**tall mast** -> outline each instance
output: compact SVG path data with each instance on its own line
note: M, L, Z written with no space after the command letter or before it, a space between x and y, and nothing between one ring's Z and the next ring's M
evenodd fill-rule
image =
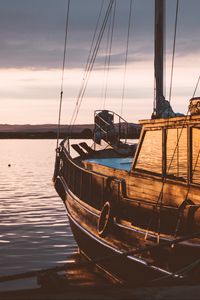
M155 0L155 39L154 52L155 58L154 56L155 72L156 96L156 111L160 107L163 97L164 97L163 92L163 82L164 64L163 59L164 61L164 39L165 35L164 31L165 25L165 0Z
M155 0L155 31L154 35L155 39L154 44L154 58L155 86L156 90L155 101L154 111L152 117L153 118L163 118L170 117L174 116L174 113L171 107L169 102L165 99L163 92L164 94L164 58L165 36L165 0Z

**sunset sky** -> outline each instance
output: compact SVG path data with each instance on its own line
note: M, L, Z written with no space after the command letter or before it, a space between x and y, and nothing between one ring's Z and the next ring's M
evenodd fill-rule
M0 124L34 124L57 123L59 103L63 54L67 0L0 0L0 43L1 47L0 60ZM126 76L123 117L130 122L135 122L139 119L150 118L152 111L154 92L153 50L154 0L133 0L132 15L128 60ZM106 29L94 68L94 72L91 75L88 85L76 123L93 123L93 110L102 108L105 101L105 107L120 113L123 84L127 34L128 30L129 0L117 0L113 35L112 52L110 59L110 72L106 73L104 67L108 29ZM84 71L101 5L103 0L71 0L69 18L64 90L61 122L66 125L70 122L83 77ZM200 0L179 0L179 7L172 101L174 111L186 113L188 102L192 96L198 78L200 74L200 40L199 36L200 26ZM176 0L167 0L166 40L166 99L169 94L169 85ZM104 14L109 2L105 0L103 8ZM107 95L106 101L104 97L106 86L106 77L107 79ZM196 95L200 95L200 87Z

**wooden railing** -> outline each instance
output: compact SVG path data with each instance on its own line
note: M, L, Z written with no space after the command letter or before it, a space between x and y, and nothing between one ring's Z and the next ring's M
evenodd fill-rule
M99 210L101 210L102 206L106 199L106 187L108 176L104 176L104 175L92 172L76 164L70 156L67 150L63 147L62 151L60 154L61 158L63 161L63 165L60 170L61 177L62 175L69 189L80 199Z
M178 208L169 207L165 205L162 205L161 218L163 221L160 228L158 228L158 215L157 204L150 202L128 197L126 191L126 184L124 180L103 175L80 166L71 158L69 153L63 145L62 151L60 153L60 157L63 162L59 171L61 178L62 176L69 189L76 197L100 211L106 201L113 202L115 209L115 214L116 220L122 219L130 222L141 228L145 229L147 228L155 232L159 230L167 234L173 234L179 212ZM180 232L182 233L185 229L181 227ZM111 193L108 194L109 187L111 187ZM152 220L151 224L148 223L151 218ZM170 223L166 221L170 219Z

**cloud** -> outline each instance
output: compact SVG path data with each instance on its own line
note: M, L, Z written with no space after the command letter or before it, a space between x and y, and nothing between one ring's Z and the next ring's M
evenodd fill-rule
M0 68L61 68L63 55L64 38L64 34L67 0L61 0L57 1L53 0L8 0L0 2L0 37L1 45ZM84 67L88 55L95 26L101 4L101 0L71 0L69 27L67 58L67 63L69 68ZM129 57L137 61L152 59L153 47L153 21L154 0L135 0L133 3L133 18L131 26ZM200 51L200 42L198 36L200 25L199 10L200 12L200 1L196 0L183 0L180 2L177 37L177 48L178 55L183 55ZM125 52L128 21L129 0L118 1L117 6L113 44L114 53L111 59L114 67L124 63ZM172 48L174 19L176 1L172 0L167 0L167 38L168 40L167 47L169 53ZM104 62L105 44L100 51L96 66L97 68ZM109 1L104 1L104 14ZM104 45L106 41L106 37L104 37Z

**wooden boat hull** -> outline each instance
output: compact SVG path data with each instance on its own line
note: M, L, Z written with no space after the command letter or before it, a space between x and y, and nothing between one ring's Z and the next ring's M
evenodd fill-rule
M170 273L163 269L150 265L144 260L138 257L130 255L123 255L123 251L109 244L109 236L107 240L100 237L96 234L88 230L86 224L84 224L84 220L90 220L91 222L90 227L92 228L94 224L98 222L98 216L94 216L88 209L83 207L79 202L75 196L67 189L67 195L65 203L70 223L71 228L76 241L80 249L89 259L94 261L105 273L115 279L119 282L124 282L133 284L137 284L146 282L165 275L170 275Z
M193 263L200 258L200 248L199 235L196 241L188 241L178 244L174 247L170 247L175 238L175 231L170 232L169 226L175 228L179 221L185 222L187 216L191 217L189 213L187 214L187 209L195 207L189 203L181 215L179 208L167 205L162 205L160 212L160 218L165 221L161 223L160 232L149 230L148 223L151 216L155 216L155 222L157 219L157 209L156 202L148 199L148 194L141 192L136 198L135 195L139 189L137 185L138 181L143 184L147 182L151 191L158 184L158 190L162 183L160 179L153 178L153 180L145 176L139 178L137 174L128 175L120 171L119 175L113 168L113 174L109 173L108 169L104 170L105 167L101 167L101 170L92 169L81 159L72 159L66 148L61 145L62 147L58 157L56 171L54 175L55 188L66 206L72 230L80 250L91 260L93 260L104 269L115 277L128 282L137 283L161 277L174 275L178 271ZM100 219L104 212L103 208L107 202L112 208L112 221L103 234L99 228ZM147 246L152 248L147 252L126 254L128 252L142 249ZM199 277L199 268L195 272L188 272L189 276ZM175 188L186 191L186 185L177 184ZM193 197L198 197L198 189L192 186ZM189 228L194 232L199 231L198 222L194 226ZM199 206L197 204L194 211L196 220ZM183 230L183 234L180 230L182 236L186 236L188 232ZM176 201L183 195L179 197L173 194ZM168 188L169 184L165 183L165 188ZM165 242L169 243L165 246L162 246ZM166 225L163 231L163 223ZM145 237L146 233L148 236L147 240ZM109 256L109 259L102 258Z

